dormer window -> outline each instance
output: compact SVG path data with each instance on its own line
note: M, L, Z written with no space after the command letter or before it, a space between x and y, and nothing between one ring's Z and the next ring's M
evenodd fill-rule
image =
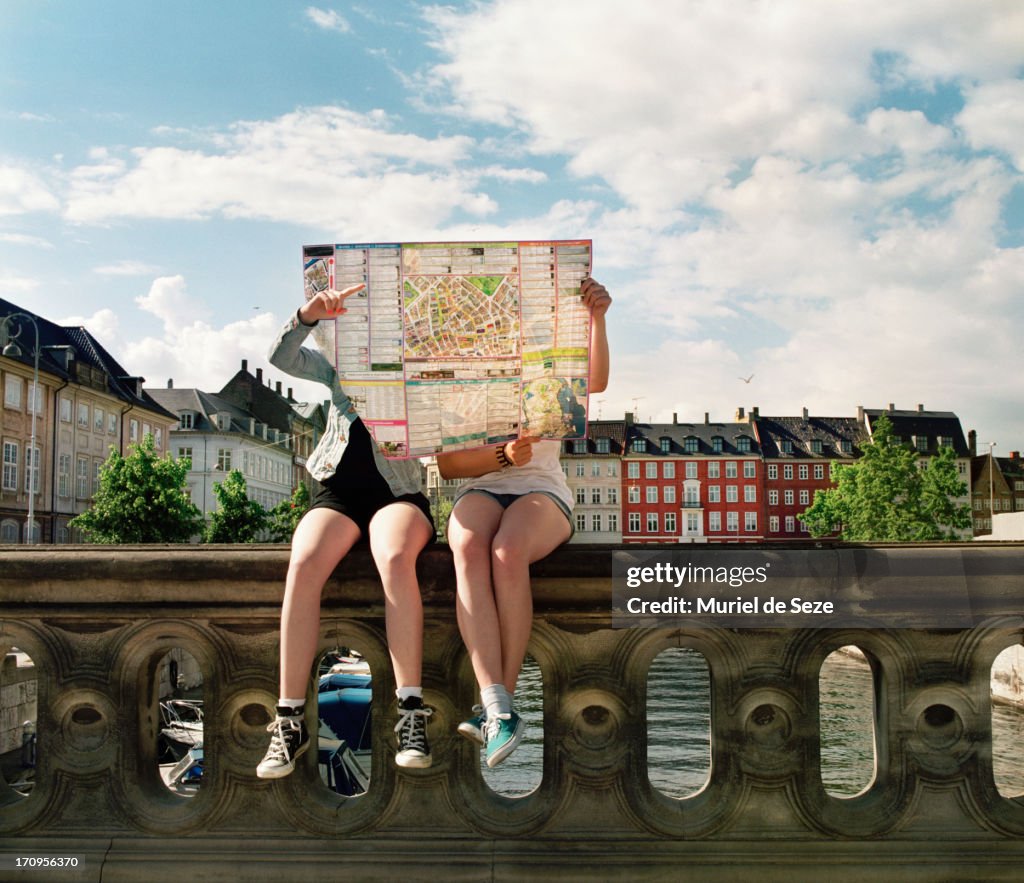
M928 437L925 435L918 435L914 438L916 450L919 452L927 452L928 448Z
M596 439L596 452L600 454L610 454L610 440L606 437Z
M714 436L712 439L712 449L714 453L719 454L723 452L724 441L721 436Z
M814 454L821 454L823 447L821 439L812 439L809 444L810 452Z
M667 437L660 437L660 449L662 453L671 453L671 439Z
M790 440L782 440L780 443L780 449L781 453L786 454L792 454L793 450L792 443Z
M699 448L699 441L697 437L693 436L688 436L684 438L684 452L690 454L694 454L698 452Z
M646 453L646 439L642 438L634 438L631 443L631 451L634 453Z
M587 451L586 439L577 439L573 441L573 454L585 454Z
M841 439L839 445L841 453L847 454L852 453L852 442L846 439Z
M751 439L747 436L741 434L736 441L737 451L741 453L749 453L751 449Z
M184 430L190 430L194 429L194 420L195 416L193 412L182 412L179 416L179 429Z

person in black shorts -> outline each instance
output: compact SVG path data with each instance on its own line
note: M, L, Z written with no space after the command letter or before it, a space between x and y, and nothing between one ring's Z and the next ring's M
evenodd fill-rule
M415 567L419 552L436 537L428 501L421 491L421 472L417 460L387 460L380 452L340 384L336 370L320 352L300 346L317 322L345 313L344 301L364 288L359 284L340 291L324 290L305 303L283 327L269 354L270 363L292 375L327 384L332 396L326 431L306 465L319 486L309 510L302 518L293 535L281 619L281 655L279 697L268 750L256 770L259 778L276 779L293 772L296 759L309 749L310 738L305 721L305 701L319 637L320 594L327 579L356 542L367 540L384 588L387 638L397 686L398 712L396 764L405 767L429 767L432 761L425 726L433 710L423 704L421 683L423 611Z

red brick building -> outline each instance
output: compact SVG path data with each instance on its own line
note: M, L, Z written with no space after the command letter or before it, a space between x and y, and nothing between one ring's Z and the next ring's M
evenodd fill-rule
M749 542L764 540L763 473L760 448L753 427L748 423L711 423L705 414L705 423L633 424L627 427L626 451L623 456L622 502L623 516L622 538L624 543Z

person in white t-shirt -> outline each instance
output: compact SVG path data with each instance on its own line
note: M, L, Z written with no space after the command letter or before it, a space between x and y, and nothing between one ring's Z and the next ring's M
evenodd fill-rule
M446 530L456 569L458 623L472 663L483 703L473 708L474 715L459 725L458 732L485 747L487 765L493 767L508 757L523 738L524 724L512 706L512 699L532 628L533 613L529 566L572 537L572 498L559 462L561 442L528 435L495 448L489 447L438 455L438 465L442 478L470 478L460 489ZM612 300L604 286L589 277L581 284L581 298L592 314L588 394L604 391L608 383L609 357L605 317Z

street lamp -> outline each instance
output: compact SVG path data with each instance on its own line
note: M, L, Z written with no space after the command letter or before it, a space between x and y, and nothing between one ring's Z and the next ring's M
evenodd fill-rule
M7 341L3 349L3 356L17 358L22 357L22 351L15 341L21 336L22 328L16 325L17 329L13 335L8 336L8 329L13 320L28 321L34 327L35 337L32 393L30 397L31 407L31 431L30 450L31 467L28 467L27 481L29 493L25 541L26 545L33 543L34 502L40 466L36 443L36 417L39 409L37 405L39 370L39 330L35 318L25 313L17 312L0 319L0 330L5 332L4 337ZM25 458L28 466L29 458Z
M993 450L996 445L996 442L989 442L989 478L990 490L989 501L990 505L989 509L990 515L990 536L994 531L994 465Z

